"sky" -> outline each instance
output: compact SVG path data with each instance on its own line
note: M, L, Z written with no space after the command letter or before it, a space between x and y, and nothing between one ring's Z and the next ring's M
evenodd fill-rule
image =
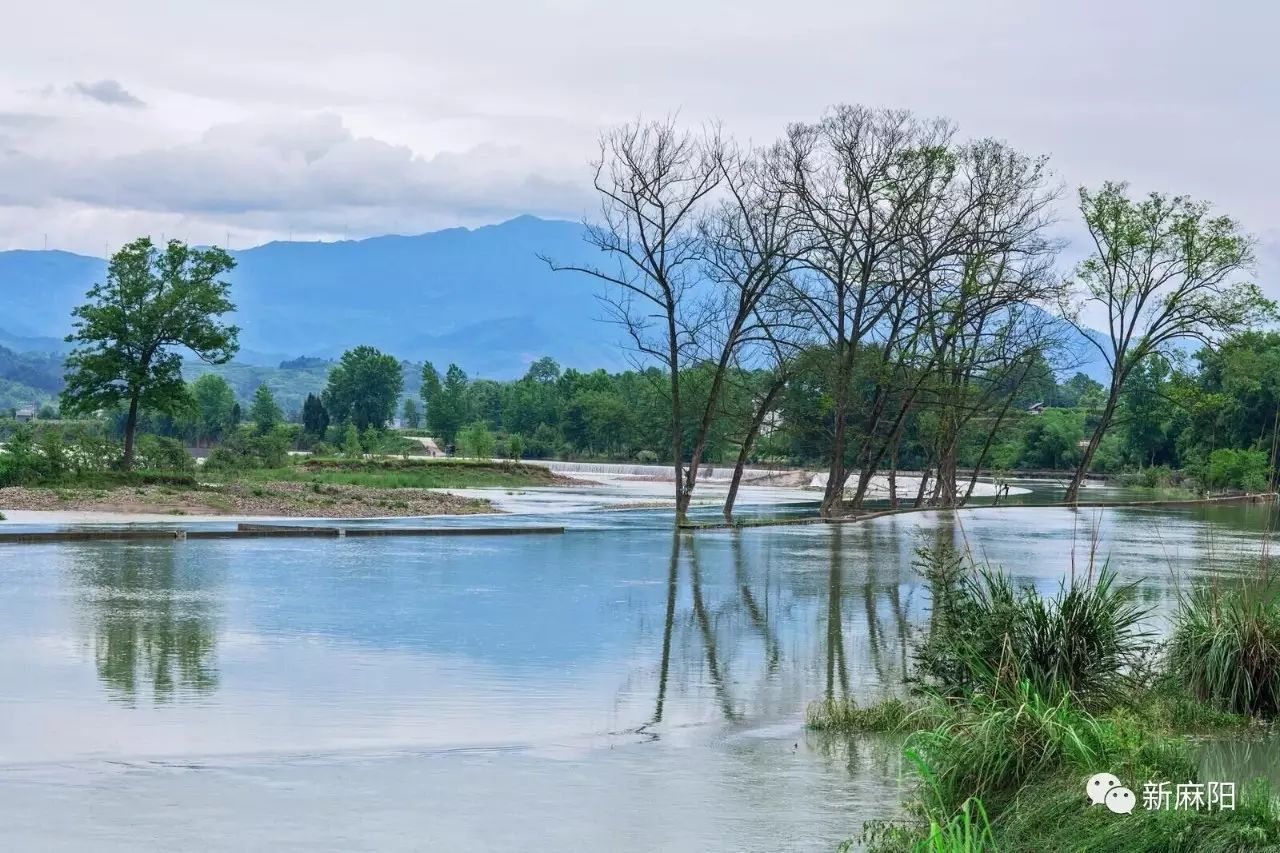
M0 40L0 249L48 247L101 255L142 233L242 248L275 239L339 239L492 223L526 213L579 220L594 209L588 164L601 129L637 117L676 114L692 125L716 119L743 141L769 143L791 122L816 119L833 102L895 107L954 119L964 137L998 137L1031 154L1046 154L1065 192L1061 228L1074 232L1073 188L1110 179L1211 200L1264 240L1264 255L1280 243L1279 77L1274 58L1280 6L1261 2L1082 0L1072 3L810 0L648 0L642 3L535 0L458 3L328 0L116 0L15 2L4 8Z

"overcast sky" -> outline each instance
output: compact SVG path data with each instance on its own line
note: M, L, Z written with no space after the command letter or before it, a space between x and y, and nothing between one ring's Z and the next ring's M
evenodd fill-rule
M599 128L637 115L677 111L690 122L719 117L739 137L768 142L790 121L812 119L836 101L899 107L955 119L966 136L997 136L1030 153L1047 153L1059 178L1068 188L1112 178L1210 199L1268 241L1280 235L1276 40L1280 10L1274 3L1106 0L1065 3L992 2L665 0L630 3L563 0L451 3L391 0L43 1L7 4L0 37L0 248L55 246L98 255L143 232L241 248L276 238L340 238L495 222L523 213L578 219L591 208L586 169Z

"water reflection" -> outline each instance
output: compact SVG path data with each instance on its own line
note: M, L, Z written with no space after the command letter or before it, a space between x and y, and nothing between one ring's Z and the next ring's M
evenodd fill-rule
M132 705L149 696L154 703L166 703L183 694L208 694L217 688L219 679L216 656L217 634L217 606L214 592L220 574L207 565L191 565L183 557L183 549L167 545L151 546L131 544L94 545L77 550L71 564L82 616L100 679L114 699Z

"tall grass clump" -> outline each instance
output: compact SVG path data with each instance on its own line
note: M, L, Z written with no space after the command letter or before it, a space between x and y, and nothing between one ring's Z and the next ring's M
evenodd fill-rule
M922 681L946 696L956 697L1010 687L1027 680L1036 694L1051 702L1068 695L1092 706L1105 706L1120 700L1129 692L1149 636L1142 625L1149 611L1135 603L1135 585L1118 583L1114 571L1105 564L1095 578L1077 577L1062 581L1056 596L1047 599L1032 588L1018 589L1007 575L989 567L973 567L968 559L949 545L939 549L921 549L917 565L930 585L933 608L929 633L917 651L917 672Z
M1174 627L1169 646L1169 666L1171 675L1201 700L1229 712L1270 718L1280 714L1280 583L1271 574L1269 564L1264 564L1261 573L1237 586L1222 588L1213 584L1203 585L1184 597L1174 618Z

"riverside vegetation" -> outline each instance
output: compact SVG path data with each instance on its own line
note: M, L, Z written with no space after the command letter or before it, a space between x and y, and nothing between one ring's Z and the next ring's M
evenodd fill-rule
M1119 584L1108 567L1066 580L1052 599L1016 587L1003 572L977 566L950 546L922 550L919 565L930 588L933 607L928 630L917 648L912 695L862 707L850 701L826 700L811 705L807 722L812 729L844 734L891 733L905 734L904 753L915 779L903 821L867 824L860 841L876 851L924 850L1225 851L1280 849L1280 808L1265 780L1242 780L1234 810L1140 809L1122 817L1087 802L1082 793L1086 778L1105 769L1139 792L1144 781L1201 782L1193 738L1268 732L1277 714L1276 676L1280 661L1280 588L1269 556L1247 567L1243 577L1199 587L1182 598L1163 643L1147 632L1151 614L1136 604L1133 586Z
M366 457L359 442L348 456L289 456L290 426L277 426L271 433L259 434L249 425L229 438L200 466L177 439L144 434L138 438L133 469L121 471L122 445L104 434L100 426L81 425L63 429L46 423L38 429L25 425L13 431L0 458L0 502L13 509L105 510L178 514L243 514L300 517L367 517L494 512L490 501L461 497L438 490L471 487L518 487L572 482L540 466L480 460Z

